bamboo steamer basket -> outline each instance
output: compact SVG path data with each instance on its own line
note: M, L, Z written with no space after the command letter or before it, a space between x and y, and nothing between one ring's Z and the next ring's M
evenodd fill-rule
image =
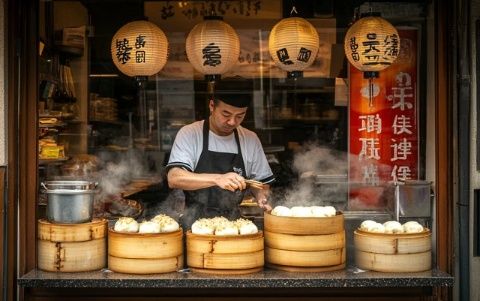
M264 227L266 231L288 234L309 235L319 235L337 233L344 230L344 216L342 212L337 212L336 216L330 217L286 217L273 215L269 212L265 212L264 217Z
M339 270L345 268L346 256L345 240L344 219L343 213L339 212L333 217L283 217L273 215L267 212L264 217L265 223L265 257L267 264L271 268L294 272L319 272Z
M214 274L245 274L259 271L263 269L264 261L264 240L262 230L255 234L247 235L231 235L227 236L209 235L198 235L188 231L186 235L187 243L187 264L192 271Z
M283 250L271 248L265 248L265 255L268 262L277 265L301 267L317 267L338 266L345 263L346 257L345 248L341 248L329 250L317 251L301 251Z
M341 249L345 247L345 231L341 231L333 234L317 235L298 235L270 232L265 230L265 243L267 247L283 250L302 251L321 251L326 250Z
M54 224L44 220L38 220L38 251L37 255L39 269L47 271L62 272L82 272L98 270L106 267L106 257L107 249L106 236L107 220L94 219L92 222L79 224Z
M108 267L113 271L122 273L141 274L148 274L173 272L183 268L183 233L182 228L175 232L165 233L127 233L117 232L109 228L108 235Z
M431 232L427 229L422 232L409 234L404 233L400 234L372 233L360 230L354 232L355 258L358 268L382 272L417 272L431 270Z

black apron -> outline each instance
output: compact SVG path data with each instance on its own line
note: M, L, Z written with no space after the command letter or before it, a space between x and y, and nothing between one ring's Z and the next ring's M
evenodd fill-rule
M217 216L223 216L231 220L240 217L240 212L238 206L241 202L244 195L244 191L240 190L233 192L221 188L217 186L191 191L185 191L185 210L180 220L184 229L189 229L194 221L200 218L211 218ZM245 178L245 165L242 156L238 132L236 128L234 131L235 140L238 148L238 154L208 151L209 139L209 120L204 120L203 133L203 149L196 167L193 173L213 173L224 174L230 172L236 172Z

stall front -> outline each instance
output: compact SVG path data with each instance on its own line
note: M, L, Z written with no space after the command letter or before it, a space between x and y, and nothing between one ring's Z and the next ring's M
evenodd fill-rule
M451 124L446 122L450 100L444 90L448 86L446 25L448 5L436 2L290 1L33 1L8 1L8 22L12 24L11 37L18 36L22 45L9 56L19 58L8 79L20 87L10 100L11 115L19 114L9 140L9 154L14 158L11 196L18 196L18 297L27 300L134 300L213 298L220 300L267 299L417 300L449 298L454 281L452 275L452 182ZM226 157L242 165L230 167L211 184L200 188L193 183L177 182L172 173L212 174ZM192 200L213 184L216 188L198 211L193 212ZM181 140L186 131L199 124L202 137ZM220 196L235 197L233 209L222 204ZM215 118L226 118L224 126L216 126ZM247 139L249 135L255 139L254 148ZM228 138L238 146L229 149ZM221 116L214 113L220 107L224 109ZM224 146L223 152L211 151Z

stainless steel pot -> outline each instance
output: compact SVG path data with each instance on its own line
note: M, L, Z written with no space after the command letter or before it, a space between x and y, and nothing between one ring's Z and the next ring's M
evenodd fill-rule
M53 223L63 223L70 224L90 222L93 217L93 206L96 183L87 181L49 181L41 184L48 196L47 211L47 219Z

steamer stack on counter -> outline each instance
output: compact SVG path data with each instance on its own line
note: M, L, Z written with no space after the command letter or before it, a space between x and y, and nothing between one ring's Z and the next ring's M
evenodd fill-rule
M340 212L336 212L334 216L314 217L277 216L266 212L264 217L265 245L265 255L267 266L280 270L306 272L319 272L339 270L345 268L346 255L344 221L344 215Z
M407 233L403 230L397 231L386 231L376 224L369 227L362 227L354 232L355 256L356 263L359 268L381 272L419 272L431 269L431 233L429 229L425 229L419 225L414 227L414 233Z
M106 256L107 244L106 240L107 234L107 220L94 220L91 222L80 224L57 224L49 222L45 220L38 220L38 267L42 270L56 272L82 272L98 270L106 267Z
M183 268L183 245L182 241L183 233L181 229L177 231L169 233L125 233L117 232L109 228L108 237L108 268L115 272L137 274L147 274L173 272Z
M38 247L37 257L39 269L47 271L62 272L81 272L98 270L106 267L107 240L107 221L103 219L93 219L93 198L95 191L96 183L85 181L50 181L41 184L48 198L47 209L47 220L38 219L38 231L37 235Z
M145 221L139 224L132 218L125 217L118 220L113 229L109 229L108 236L108 268L115 272L134 274L148 274L174 272L183 268L183 230L179 227L178 223L168 216L162 214L156 216L150 221Z
M187 263L191 270L195 272L214 274L245 274L262 271L264 263L264 240L262 231L255 234L245 235L228 236L208 235L200 235L194 234L189 231L186 236L187 242Z
M192 226L192 231L188 231L186 236L187 244L187 264L192 271L196 272L212 274L245 274L257 272L262 270L264 265L264 241L263 232L258 230L256 226L251 222L246 220L240 219L234 222L223 218L215 218L213 219L202 219L195 222Z

